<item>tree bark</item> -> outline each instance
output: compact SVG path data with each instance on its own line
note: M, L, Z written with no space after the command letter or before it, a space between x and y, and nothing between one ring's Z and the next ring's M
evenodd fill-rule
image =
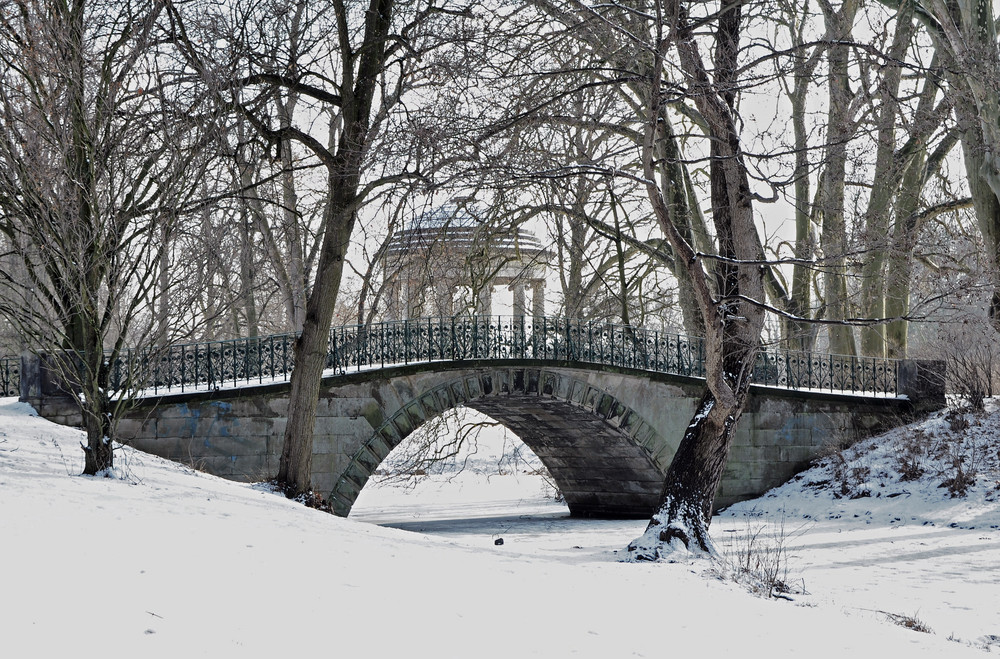
M818 58L814 55L808 58L797 58L794 65L794 87L789 93L792 109L792 117L795 153L794 179L795 215L795 231L794 256L798 261L792 265L792 284L788 310L794 317L807 318L811 315L813 272L805 263L812 260L815 254L815 238L812 221L812 200L809 174L810 170L808 136L806 125L806 105L811 77ZM812 351L816 328L807 322L789 321L785 325L785 340L789 350ZM801 33L796 33L795 40L800 47L803 40Z
M866 252L861 275L861 305L863 317L878 319L886 316L887 263L889 259L890 237L890 219L893 200L900 186L900 177L906 165L896 157L896 120L899 113L899 96L902 68L895 63L903 60L913 34L912 5L906 2L897 16L897 25L888 57L889 63L883 70L878 93L880 104L876 121L876 161L865 219ZM884 358L887 350L885 325L877 324L861 328L861 354L869 357Z
M344 260L355 222L358 191L364 154L368 144L372 105L379 77L384 68L386 41L392 18L393 0L372 0L367 12L363 46L355 50L346 41L348 32L346 11L341 2L337 4L341 26L341 57L343 61L342 110L343 124L335 156L327 160L329 195L324 215L325 232L317 266L316 278L309 296L301 334L295 344L295 366L292 374L287 424L277 480L291 498L311 491L311 471L315 416L322 374L327 362L330 328L344 268ZM355 77L353 59L360 54Z
M719 405L710 390L706 390L696 408L696 414L686 430L666 475L658 509L647 526L645 533L629 545L630 560L651 561L666 557L674 551L684 548L711 551L712 543L708 531L715 496L728 456L737 423L746 399L746 392L729 407Z
M106 389L102 334L99 326L100 312L97 299L108 265L100 241L101 233L95 231L91 240L87 241L71 278L78 278L75 291L68 291L67 308L71 310L67 335L69 354L63 369L64 375L74 375L73 384L79 386L83 398L81 410L87 435L84 474L95 475L113 468L113 453L107 421L109 408ZM87 233L93 226L99 212L93 207L96 197L93 164L94 151L87 109L85 65L86 55L84 40L86 0L74 0L68 8L68 47L70 76L68 80L68 101L71 125L71 142L67 157L67 170L75 193L74 206L71 210L71 231Z

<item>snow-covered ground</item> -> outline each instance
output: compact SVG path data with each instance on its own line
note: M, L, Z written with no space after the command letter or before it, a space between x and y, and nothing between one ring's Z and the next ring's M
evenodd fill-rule
M3 657L354 656L377 657L660 657L677 654L789 657L982 657L984 647L1000 651L1000 586L1000 516L989 455L979 456L979 475L965 498L953 499L934 483L940 459L926 457L921 479L899 483L880 471L894 459L875 451L842 454L830 465L715 520L712 529L723 555L750 538L778 537L787 549L787 583L809 594L790 594L791 601L754 597L742 586L716 576L721 570L705 559L671 564L621 564L614 553L642 531L644 522L571 521L563 507L546 498L539 478L522 473L488 477L478 469L432 475L413 487L368 487L348 521L308 509L266 491L217 479L132 450L118 453L122 479L79 477L81 432L48 424L11 399L0 399L0 648ZM921 633L893 624L887 614L917 617L934 631ZM964 434L997 432L972 426ZM407 529L378 527L369 521L385 522Z

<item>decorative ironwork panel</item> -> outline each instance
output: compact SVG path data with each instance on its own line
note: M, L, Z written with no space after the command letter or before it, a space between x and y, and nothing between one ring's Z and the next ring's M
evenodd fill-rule
M759 354L753 373L753 381L758 384L803 390L810 389L851 393L895 395L898 389L898 360L780 351L767 349Z
M20 377L21 361L18 356L17 358L0 358L0 397L17 396L20 394Z

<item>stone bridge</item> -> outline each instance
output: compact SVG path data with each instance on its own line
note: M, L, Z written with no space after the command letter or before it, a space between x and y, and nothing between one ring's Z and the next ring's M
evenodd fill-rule
M541 319L444 320L420 325L407 323L336 330L331 339L330 371L324 379L316 417L313 465L313 487L330 498L336 513L346 517L365 483L394 448L421 425L450 409L463 406L482 412L509 428L537 454L558 484L573 516L646 517L655 509L664 475L703 390L699 340L642 330ZM716 504L722 506L757 495L781 483L827 451L903 421L913 413L943 406L943 389L933 376L940 375L938 364L766 352L758 363L750 401L740 422ZM282 360L287 374L289 343L276 350L274 337L172 349L182 351L154 358L158 375L146 377L144 394L119 426L120 437L139 448L231 479L261 481L276 474L286 420L289 386L280 373L263 367ZM43 381L26 362L22 367L22 396L46 415L68 423L50 397L40 396ZM185 380L176 374L183 369L203 375Z

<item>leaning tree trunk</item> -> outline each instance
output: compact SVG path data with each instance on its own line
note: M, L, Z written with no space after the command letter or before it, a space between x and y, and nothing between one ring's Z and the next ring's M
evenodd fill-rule
M746 402L764 320L763 251L754 221L749 180L740 142L734 95L741 16L740 0L724 1L717 30L714 80L710 80L679 6L667 6L665 13L679 22L670 32L681 36L675 46L693 98L708 127L711 146L710 170L712 213L718 252L714 257L697 253L671 220L671 210L657 186L653 160L655 127L648 124L643 154L647 191L659 223L676 253L676 261L688 269L705 326L706 390L665 477L659 508L642 536L629 545L627 560L657 560L678 549L712 551L708 531L713 501L720 482L736 426ZM651 103L656 110L664 101L659 74L651 77ZM659 49L657 71L662 70L666 49Z
M746 400L748 388L730 405L720 405L710 390L706 390L696 409L695 417L686 430L665 477L658 511L653 516L644 534L628 545L629 560L648 561L657 560L671 551L683 548L710 551L712 545L708 530L715 496L722 477L736 427Z

